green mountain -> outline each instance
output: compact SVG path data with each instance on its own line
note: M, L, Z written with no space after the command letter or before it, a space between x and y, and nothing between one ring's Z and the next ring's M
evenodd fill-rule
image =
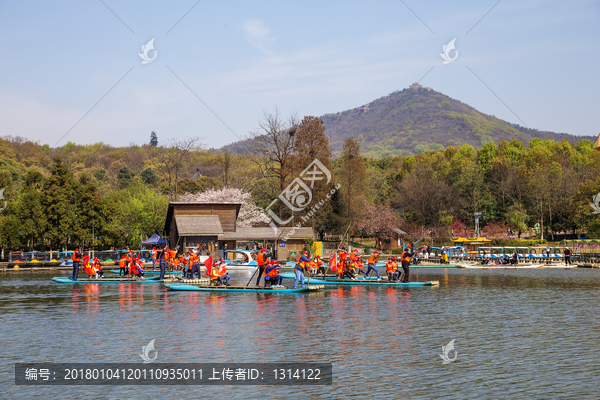
M333 153L340 153L345 139L352 137L359 141L364 155L376 158L391 156L404 156L444 148L450 145L460 146L466 143L479 149L486 143L517 139L527 144L534 137L559 141L566 139L574 143L582 139L594 140L595 138L535 130L509 123L478 111L472 107L433 90L414 83L410 88L394 92L363 106L350 110L322 116Z
M488 142L510 141L516 138L527 145L534 138L551 139L557 141L568 140L574 144L583 139L594 141L595 137L574 135L535 130L501 120L493 116L482 113L470 106L443 94L414 83L410 88L395 92L357 108L322 116L333 153L339 154L346 139L352 137L361 144L361 151L364 156L379 158L390 156L406 156L444 148L450 145L460 146L467 143L478 149ZM221 149L236 153L243 153L247 146L246 142L235 142Z

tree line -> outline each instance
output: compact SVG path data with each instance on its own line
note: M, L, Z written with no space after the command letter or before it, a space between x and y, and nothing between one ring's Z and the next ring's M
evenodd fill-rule
M360 144L352 138L345 140L340 156L333 157L322 120L309 116L300 119L293 115L285 119L277 112L263 115L258 130L248 136L245 155L202 149L202 138L174 139L159 142L154 131L150 144L116 148L102 143L79 145L69 143L56 149L17 137L0 138L0 183L7 206L0 214L0 240L2 249L62 249L91 244L97 248L139 246L140 241L156 233L162 234L168 202L179 199L183 195L234 188L251 196L239 195L263 210L272 209L282 221L298 216L279 197L314 159L318 159L332 174L332 182L317 181L311 189L313 201L319 201L337 184L341 187L303 226L312 226L319 237L332 234L389 236L395 227L415 235L460 236L473 232L473 213L481 213L482 232L492 235L514 231L516 235L534 230L539 238L552 240L556 234L565 232L590 238L600 238L600 217L589 204L600 190L600 154L586 138L573 146L567 141L534 139L527 145L517 140L485 144L479 151L469 145L453 146L412 156L374 159L361 156Z

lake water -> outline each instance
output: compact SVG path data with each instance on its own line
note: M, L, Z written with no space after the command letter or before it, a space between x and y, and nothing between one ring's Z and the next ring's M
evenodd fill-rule
M167 292L161 284L56 284L49 278L66 273L0 273L0 333L4 344L0 356L0 398L84 399L192 398L265 399L294 398L320 399L365 398L470 398L598 398L600 331L600 271L587 269L474 270L468 269L411 269L411 280L440 280L440 287L327 287L319 293L276 295ZM153 338L160 362L196 363L207 362L332 362L334 377L332 386L18 386L13 383L15 362L142 363L138 353ZM439 353L454 338L457 360L444 366ZM251 274L233 271L234 280L245 283Z

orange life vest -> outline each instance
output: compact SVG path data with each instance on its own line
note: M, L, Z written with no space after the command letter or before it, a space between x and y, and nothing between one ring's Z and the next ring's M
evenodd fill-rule
M211 278L212 280L216 280L219 276L219 270L214 264L211 270Z
M397 265L396 263L392 261L388 261L388 262L386 265L386 269L388 273L394 272L397 271Z
M265 256L266 254L262 252L258 254L257 259L257 263L260 267L261 266L266 264Z
M224 276L227 272L226 268L226 264L224 263L220 265L218 271L219 276Z
M278 271L278 270L274 264L274 268L270 271L265 274L270 277L277 276L279 274Z
M176 258L177 252L176 250L171 250L170 253L170 258Z
M152 258L155 259L156 259L157 253L156 249L155 251L154 249L152 252Z
M79 256L75 256L79 253L78 252L74 252L72 258L73 262L80 262L80 253Z
M411 257L409 253L406 251L404 251L401 256L401 261L404 262L404 261L409 262L411 261Z
M121 258L119 262L119 267L121 268L125 268L126 266L126 262L125 258Z
M377 262L377 260L378 256L372 255L371 255L368 260L368 264L373 264L374 266Z

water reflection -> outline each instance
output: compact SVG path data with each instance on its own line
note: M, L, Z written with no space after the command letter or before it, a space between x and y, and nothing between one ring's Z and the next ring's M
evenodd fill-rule
M440 288L353 287L329 286L319 293L276 295L256 293L225 294L194 292L168 292L161 285L124 283L62 285L50 282L45 274L2 275L0 287L0 325L3 337L12 339L1 354L3 396L9 398L64 398L103 397L126 398L195 397L260 398L398 398L531 398L597 398L595 376L600 373L597 349L600 345L600 279L598 270L474 270L440 269L415 272L410 278L417 280L440 280ZM273 388L251 387L238 388L180 387L114 388L106 395L107 388L64 387L56 389L17 387L12 383L11 368L18 361L80 361L84 359L99 361L139 362L140 348L154 337L161 362L203 362L330 361L334 363L335 385L324 388L296 387ZM442 346L455 338L459 356L456 362L443 366L438 355ZM250 274L233 276L245 285ZM25 334L36 342L17 340Z

